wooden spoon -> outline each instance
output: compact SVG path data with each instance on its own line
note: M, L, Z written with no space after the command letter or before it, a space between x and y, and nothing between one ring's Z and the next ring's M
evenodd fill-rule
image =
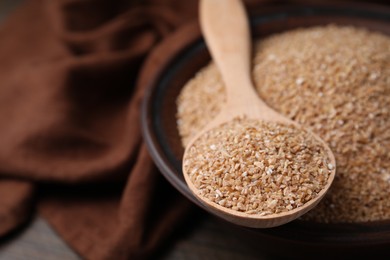
M212 129L217 127L238 117L242 117L269 122L277 122L296 126L301 129L301 126L270 108L258 96L251 81L251 41L247 16L243 4L238 0L200 0L200 19L202 31L209 49L226 85L226 102L219 115L188 143L184 154L183 162L189 154L189 150L198 139ZM335 176L335 157L325 142L310 131L306 130L322 144L333 167L331 171L326 185L315 198L296 208L286 212L262 216L258 214L248 214L223 207L200 195L198 190L193 184L183 163L183 173L188 186L198 199L214 214L233 223L248 227L265 228L281 225L297 218L317 205L329 188Z

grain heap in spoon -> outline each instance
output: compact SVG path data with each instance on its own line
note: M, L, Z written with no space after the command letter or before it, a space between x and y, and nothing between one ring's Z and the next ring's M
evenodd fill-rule
M186 182L197 198L211 211L223 218L239 225L262 228L281 225L297 218L314 207L325 194L334 179L335 169L335 159L329 148L319 137L269 108L255 93L250 76L250 41L248 23L243 5L239 0L220 1L216 0L202 0L200 6L201 27L208 46L226 84L227 96L226 105L218 116L187 144L183 160L183 171ZM215 16L215 10L219 10L219 15Z

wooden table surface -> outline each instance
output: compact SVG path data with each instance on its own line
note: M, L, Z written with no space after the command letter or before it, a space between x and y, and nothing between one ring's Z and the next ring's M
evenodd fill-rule
M259 251L248 247L245 243L241 241L232 234L215 219L207 217L198 223L187 231L175 237L173 242L161 254L160 259L167 260L175 259L179 260L212 259L221 259L225 260L234 259L267 259L259 255ZM59 260L74 260L81 259L61 238L49 225L45 220L38 216L34 216L32 220L16 234L0 239L0 260ZM0 0L0 24L20 3L24 0Z
M207 218L189 232L177 236L172 244L162 252L158 258L162 260L198 260L216 259L227 260L242 259L244 260L269 259L264 256L261 256L259 251L249 247L226 229L222 226L220 222L211 218ZM78 260L82 258L75 253L55 232L47 223L44 219L36 216L19 234L1 241L0 248L0 260L11 260L63 260Z

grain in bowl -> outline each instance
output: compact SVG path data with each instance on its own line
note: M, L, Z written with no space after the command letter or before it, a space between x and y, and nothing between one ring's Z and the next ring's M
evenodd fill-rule
M390 219L390 130L390 46L390 40L388 36L354 27L329 25L328 26L299 29L275 35L261 40L256 44L254 62L253 78L259 94L269 106L313 131L328 143L335 155L338 166L336 177L329 192L316 208L302 218L323 222L358 222ZM178 127L184 146L188 140L217 115L225 99L224 86L215 65L210 64L189 81L183 89L177 101L178 111Z

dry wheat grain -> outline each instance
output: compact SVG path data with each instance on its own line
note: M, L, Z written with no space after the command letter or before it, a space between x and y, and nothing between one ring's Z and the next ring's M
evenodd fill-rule
M203 135L192 144L183 161L184 167L200 196L229 209L263 216L271 214L285 212L300 207L317 196L327 183L332 165L321 143L305 130L291 125L249 119L237 118L236 119L211 130Z
M335 180L329 192L316 208L303 217L307 219L323 222L359 222L390 219L390 38L386 35L348 26L329 26L294 30L269 37L258 42L255 47L253 78L260 96L272 107L283 114L309 128L327 142L336 156L337 164L337 172ZM199 72L183 89L178 99L178 128L184 144L218 113L225 99L224 86L215 65L210 64Z

